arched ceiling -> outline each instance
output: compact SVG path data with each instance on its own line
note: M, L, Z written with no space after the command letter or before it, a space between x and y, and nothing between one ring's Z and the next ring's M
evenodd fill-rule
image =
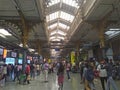
M60 45L63 43L60 41L65 41L66 43L67 39L67 36L66 36L70 28L71 24L72 24L79 7L80 7L80 5L82 1L83 0L49 0L51 1L47 0L46 13L46 22L48 27L47 28L47 29L49 33L49 41L59 41L60 43L61 44L56 47L53 48L60 48ZM55 55L55 54L54 50L51 50L51 53L54 53L51 55ZM65 47L65 45L62 46Z
M28 43L27 43L29 48L33 48L37 51L39 45L41 47L41 51L46 53L51 53L51 55L60 55L62 52L62 55L67 55L63 53L66 53L71 50L75 47L77 42L80 42L83 46L83 44L90 43L95 44L93 43L99 42L99 32L98 34L99 29L97 28L97 24L103 21L106 21L105 34L107 38L112 31L108 32L111 28L116 28L118 29L120 25L120 1L118 0L0 0L0 32L4 32L1 30L4 29L9 33L12 35L6 36L2 33L1 35L0 33L0 44L9 48L19 48L19 44L21 43L21 39L23 30L23 25L21 22L21 16L19 12L20 11L24 17L25 21L27 24L29 28L29 34ZM54 49L58 48L56 49L60 48L59 52L56 53ZM13 42L14 46L10 44Z
M20 49L19 45L22 43L22 39L23 31L24 31L23 26L22 19L24 19L29 28L28 37L28 42L27 44L28 48L31 48L36 50L36 52L38 47L37 43L34 43L38 40L40 40L41 43L44 43L39 46L46 44L47 44L48 41L47 36L45 29L44 20L45 19L44 2L43 0L0 0L0 28L3 29L4 29L10 33L11 33L11 36L0 37L2 38L1 42L2 41L6 40L7 44L3 45L7 48L13 48L19 47ZM16 44L10 47L9 43L10 44L11 44L11 43ZM19 12L21 12L22 15L21 16ZM25 18L20 18L23 16ZM1 29L0 31L1 33Z

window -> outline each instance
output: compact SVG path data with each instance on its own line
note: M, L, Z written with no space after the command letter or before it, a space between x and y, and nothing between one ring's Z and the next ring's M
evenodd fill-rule
M66 38L59 36L56 38L64 40Z
M54 5L60 2L60 0L50 0L49 4L47 5L50 6Z
M47 22L55 19L58 18L59 12L58 11L56 12L51 14L46 17L47 18Z
M52 29L56 27L57 27L57 23L56 23L54 24L53 24L49 26L48 25L48 29Z
M51 41L60 41L62 39L54 38L56 39L52 39Z
M55 38L57 37L53 36L49 38L51 39L50 40Z
M56 34L57 33L56 30L52 32L51 31L50 36Z
M61 18L68 21L72 22L74 18L74 16L62 11L61 10L60 18Z
M66 35L66 33L60 30L59 30L56 32L62 35Z
M77 4L76 0L63 0L63 3L67 4L73 7L79 8L78 3Z
M67 29L68 31L69 28L70 27L64 24L60 23L59 22L59 26L63 28L63 29Z

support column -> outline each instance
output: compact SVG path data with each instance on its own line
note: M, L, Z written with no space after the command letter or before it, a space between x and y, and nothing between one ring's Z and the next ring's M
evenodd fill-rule
M23 27L22 34L22 43L24 48L26 48L27 43L28 41L29 29L27 24L23 16L21 19Z
M100 47L102 51L102 58L105 58L106 57L105 52L105 33L104 35L105 31L105 26L106 26L104 22L104 21L100 23L99 24L99 29L98 27L99 33L100 44L99 42L100 46Z
M77 59L76 57L77 61L79 61L79 55L80 57L79 53L80 47L80 42L78 41L76 45L76 53Z
M27 55L27 46L28 40L29 30L28 25L22 12L19 8L18 11L18 12L20 16L22 25L22 32L21 39L23 46L23 71L25 68L25 64L27 63L26 59Z
M41 51L40 40L38 38L36 41L36 45L38 54L38 58L39 62L38 60L39 64L40 62Z
M22 66L24 68L22 68L24 72L25 68L25 64L27 63L26 56L27 58L27 50L24 48L22 52L23 52L23 62Z
M41 51L40 40L38 40L40 39L36 40L36 43L38 54L41 55Z

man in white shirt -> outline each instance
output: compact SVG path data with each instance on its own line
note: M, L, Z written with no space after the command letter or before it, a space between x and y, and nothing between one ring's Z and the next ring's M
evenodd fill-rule
M104 81L108 82L107 81L107 74L106 65L104 60L102 60L98 66L97 69L99 71L99 75L101 83L103 90L105 90L105 86Z

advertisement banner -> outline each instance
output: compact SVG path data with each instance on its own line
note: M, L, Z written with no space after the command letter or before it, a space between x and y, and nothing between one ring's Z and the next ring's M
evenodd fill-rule
M71 53L71 64L73 65L75 61L75 52L73 50Z

